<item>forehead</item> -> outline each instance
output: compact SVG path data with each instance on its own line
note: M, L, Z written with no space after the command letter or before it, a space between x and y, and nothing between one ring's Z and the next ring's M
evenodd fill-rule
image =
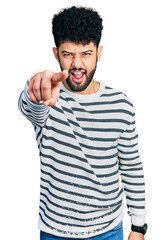
M62 51L77 52L83 52L88 50L92 50L93 52L96 51L96 46L93 42L89 42L91 43L85 45L81 44L79 44L67 41L67 42L62 43L59 48L60 53Z

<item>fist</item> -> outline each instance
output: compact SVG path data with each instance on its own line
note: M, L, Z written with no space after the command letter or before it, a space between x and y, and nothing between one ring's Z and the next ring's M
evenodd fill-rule
M31 100L32 101L37 104L41 101L43 100L43 105L48 106L54 106L60 94L60 90L61 82L67 78L68 76L68 71L66 70L61 71L63 72L56 73L49 71L45 70L45 71L37 73L30 79L28 87L28 93Z

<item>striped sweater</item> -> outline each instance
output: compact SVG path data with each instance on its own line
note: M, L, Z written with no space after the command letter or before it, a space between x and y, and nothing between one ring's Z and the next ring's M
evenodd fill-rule
M43 106L42 103L36 104L31 101L28 94L28 80L24 90L20 96L18 104L21 112L32 124L34 128L40 156L41 175L39 217L39 229L48 233L62 237L81 238L87 238L95 236L111 230L122 220L123 214L123 198L125 192L128 209L128 213L131 217L132 223L136 225L142 225L145 221L145 188L143 168L138 149L138 136L135 124L135 116L134 107L131 100L123 93L108 86L101 82L99 90L92 94L85 95L72 92L66 89L62 82L61 84L60 95L54 107L47 106Z

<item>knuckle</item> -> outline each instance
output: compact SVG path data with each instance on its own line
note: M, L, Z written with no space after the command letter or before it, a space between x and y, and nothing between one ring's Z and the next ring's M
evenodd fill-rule
M43 91L47 91L49 88L50 87L46 84L42 84L42 89Z
M41 78L41 73L39 72L40 73L36 73L32 78L32 79L37 80Z
M35 85L33 87L33 91L36 92L40 91L39 90L39 87Z
M50 71L46 70L45 69L42 73L42 76L45 77L49 77L50 75Z
M31 101L36 102L36 101L33 95L31 94L29 94L29 97Z
M42 74L47 74L48 70L44 70L43 72L42 70Z

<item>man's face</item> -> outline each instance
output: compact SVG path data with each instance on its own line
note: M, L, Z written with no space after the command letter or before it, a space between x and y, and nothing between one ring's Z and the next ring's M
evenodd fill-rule
M85 45L72 43L73 42L66 42L62 44L61 44L58 50L54 47L53 49L55 56L59 63L62 71L64 69L68 70L69 74L68 78L65 80L72 91L78 92L83 91L85 90L93 79L94 74L96 70L97 61L100 59L102 48L101 46L97 48L93 42L89 44Z

